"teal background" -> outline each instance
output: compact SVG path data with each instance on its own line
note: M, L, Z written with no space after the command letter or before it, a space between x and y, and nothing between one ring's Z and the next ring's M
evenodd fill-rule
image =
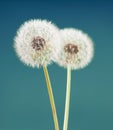
M95 54L94 58L92 62L89 66L84 69L72 72L72 85L71 98L70 109L69 126L69 130L113 130L113 57L113 0L95 1L81 0L59 1L39 1L31 0L33 1L22 0L18 1L10 0L1 0L0 3L0 130L54 130L54 127L49 99L46 87L45 79L42 69L33 69L24 65L16 56L15 52L13 48L13 39L19 26L25 21L30 19L37 18L46 19L50 20L55 23L61 28L68 27L74 27L82 30L90 35L94 41L95 45ZM62 68L55 64L48 67L53 88L58 115L59 121L60 129L62 129L64 110L66 78L66 70Z

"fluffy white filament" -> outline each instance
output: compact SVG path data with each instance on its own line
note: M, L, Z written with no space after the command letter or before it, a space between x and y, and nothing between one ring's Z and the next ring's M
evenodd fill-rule
M53 24L52 23L45 20L31 20L26 22L18 29L17 34L15 37L14 42L14 47L18 56L19 57L21 61L30 66L35 67L46 66L52 62L52 60L54 61L58 58L58 54L60 49L60 40L59 31L57 27ZM38 50L34 49L32 45L33 38L34 39L38 37L43 38L45 41L44 47L42 49Z
M62 43L59 59L57 61L58 64L66 68L67 68L68 64L71 68L72 69L79 69L83 68L88 65L91 61L93 57L94 50L93 47L93 43L90 37L86 34L80 30L75 29L71 28L68 28L60 30L60 34L62 38L63 42ZM70 44L71 44L77 47L78 51L79 52L73 53L68 53L68 51L65 51L65 50L66 45Z

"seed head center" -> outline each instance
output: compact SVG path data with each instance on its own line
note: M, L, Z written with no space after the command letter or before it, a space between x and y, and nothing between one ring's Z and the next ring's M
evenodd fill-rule
M65 45L64 49L65 51L66 52L72 54L77 54L78 52L79 51L77 46L69 43L70 44Z
M43 49L46 42L45 41L42 37L38 36L34 38L32 42L32 45L33 49L37 50L35 51L42 50Z

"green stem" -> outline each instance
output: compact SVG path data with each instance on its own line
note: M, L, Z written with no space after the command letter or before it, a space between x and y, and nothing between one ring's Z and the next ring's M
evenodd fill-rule
M67 82L66 95L65 108L64 121L64 123L63 130L67 130L68 128L68 123L69 113L70 99L71 83L71 70L70 66L68 66L67 71Z
M57 115L55 104L52 90L51 83L50 81L48 72L47 67L43 67L43 69L46 81L48 92L50 100L51 107L54 121L55 129L55 130L59 130L58 120Z

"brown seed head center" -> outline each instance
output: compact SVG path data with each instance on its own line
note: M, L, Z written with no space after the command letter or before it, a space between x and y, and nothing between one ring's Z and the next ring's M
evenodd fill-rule
M45 41L42 37L38 36L34 38L32 42L32 45L33 49L37 50L35 51L42 50L43 49L46 42Z
M65 52L67 52L71 54L77 54L78 52L78 47L75 45L68 43L70 44L67 44L64 48Z

